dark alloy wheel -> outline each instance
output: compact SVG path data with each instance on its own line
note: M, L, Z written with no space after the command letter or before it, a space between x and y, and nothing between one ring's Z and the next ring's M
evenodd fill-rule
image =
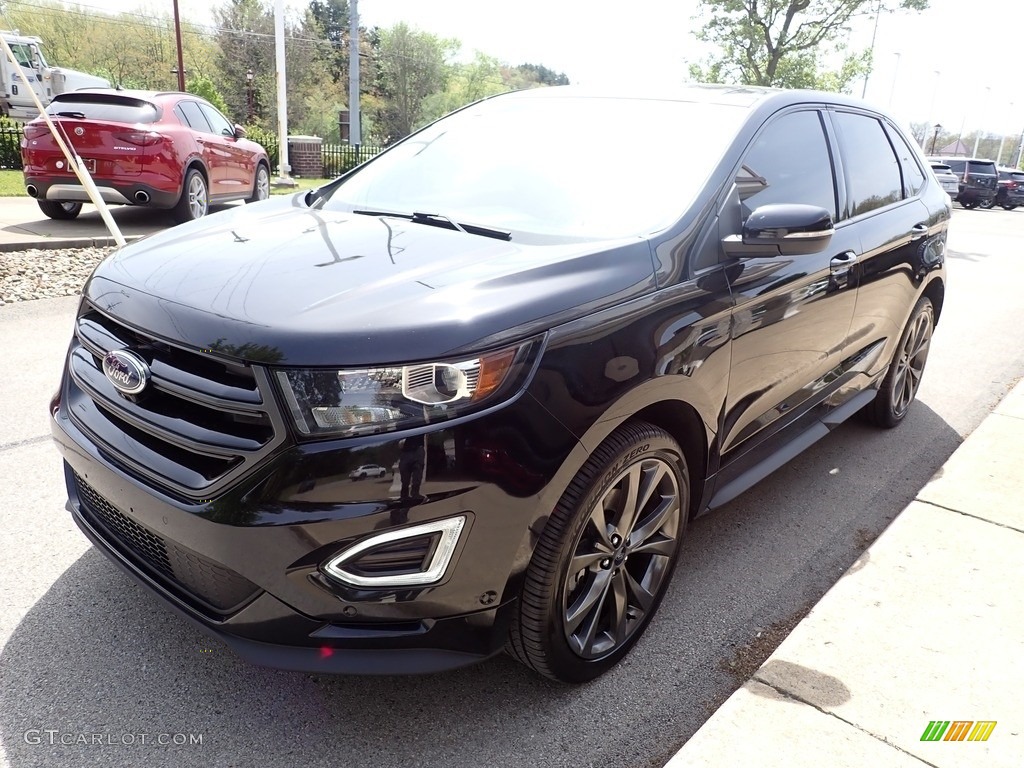
M922 297L917 304L905 329L893 360L874 401L866 407L864 414L870 422L883 428L893 428L902 422L917 394L926 364L934 327L934 311L931 301L926 297Z
M82 210L82 203L78 202L63 202L44 200L37 200L38 205L43 214L52 219L59 220L71 220L76 218Z
M979 202L979 206L983 209L990 209L994 207L995 203L995 199L986 199Z
M564 682L585 682L603 673L620 660L638 640L659 605L673 570L689 511L689 478L682 450L669 434L648 423L635 422L622 426L597 449L573 481L547 523L529 567L518 613L511 630L507 649L515 658L547 677Z

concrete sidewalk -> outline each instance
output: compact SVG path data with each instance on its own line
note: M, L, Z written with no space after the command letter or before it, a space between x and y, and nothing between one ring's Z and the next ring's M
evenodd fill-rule
M1021 766L1024 759L1024 542L1024 385L1022 381L966 440L912 502L823 598L743 687L733 694L668 763L668 768L813 767L843 768L932 766L938 768ZM996 721L988 741L921 740L931 721L951 722L945 736L954 735L954 721Z
M86 204L77 219L62 221L49 219L40 210L35 200L27 197L2 197L0 201L0 252L41 248L70 248L114 245L114 240L95 206ZM111 214L126 240L130 241L176 225L168 211L128 206L111 206ZM226 206L217 206L217 211Z

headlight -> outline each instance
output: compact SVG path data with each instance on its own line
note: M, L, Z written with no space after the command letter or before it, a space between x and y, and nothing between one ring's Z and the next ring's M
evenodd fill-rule
M518 391L531 367L539 341L535 339L514 346L456 360L356 369L290 369L277 371L277 376L299 433L309 436L353 436L399 430L447 420L497 403Z

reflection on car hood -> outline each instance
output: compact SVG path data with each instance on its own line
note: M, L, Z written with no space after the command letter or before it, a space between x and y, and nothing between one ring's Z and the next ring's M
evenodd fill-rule
M524 245L401 220L308 209L300 195L234 208L147 238L118 251L99 266L85 288L85 297L100 309L142 329L172 329L170 340L250 360L300 365L355 365L437 358L482 342L495 343L504 335L523 335L653 290L651 253L647 241Z

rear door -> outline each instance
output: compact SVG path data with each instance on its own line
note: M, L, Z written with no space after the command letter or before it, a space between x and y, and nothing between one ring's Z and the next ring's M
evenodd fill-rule
M199 102L191 100L184 100L179 102L176 108L193 132L193 137L198 145L209 177L209 192L211 197L224 196L227 188L225 182L230 155L224 146L223 137L218 136L202 109Z
M860 255L856 269L858 292L847 355L856 362L842 389L835 397L837 404L861 391L873 375L888 365L920 286L920 251L944 231L943 224L948 213L946 196L939 193L934 181L929 187L924 167L901 134L874 114L850 110L834 109L828 113L834 125L842 163L845 185L841 217L857 229L860 240ZM931 191L928 205L922 199L921 194L926 188Z
M216 109L206 103L198 103L200 108L219 140L218 149L226 154L223 169L224 192L237 196L252 190L255 169L254 159L251 154L240 146L232 124Z
M744 258L728 273L736 305L732 330L732 362L725 416L721 434L723 466L759 445L771 445L770 438L792 422L822 410L836 372L842 362L855 305L855 288L849 276L861 246L852 228L840 222L829 246L820 252L801 255ZM807 204L823 208L837 218L837 189L830 146L821 111L806 107L774 116L765 124L743 157L733 200L723 209L721 235L740 234L744 218L761 205L786 203Z

